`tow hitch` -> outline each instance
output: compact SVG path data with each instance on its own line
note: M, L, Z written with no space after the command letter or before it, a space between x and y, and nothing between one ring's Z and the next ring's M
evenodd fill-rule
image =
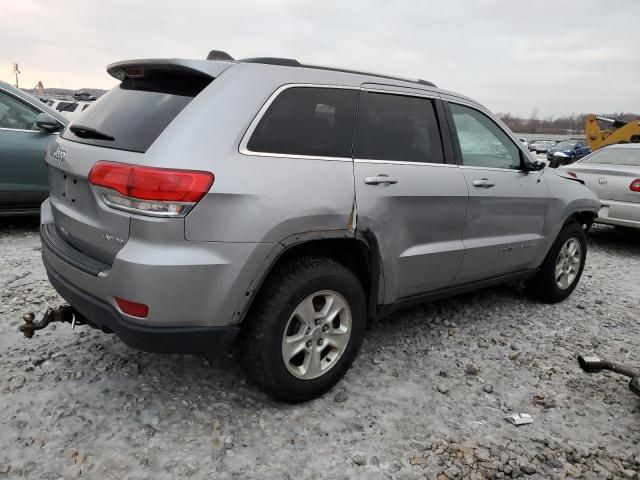
M630 378L629 387L632 392L639 396L640 396L640 372L639 372L628 366L620 364L610 361L601 359L595 356L588 356L578 355L578 361L581 369L587 373L596 373L604 370L608 370L613 372Z
M36 330L40 330L46 327L51 323L58 322L63 322L70 323L73 329L77 325L83 325L86 323L79 318L83 318L69 305L62 305L56 308L47 308L42 318L38 321L34 323L35 317L34 313L28 313L23 316L24 324L18 328L23 333L26 338L32 338Z

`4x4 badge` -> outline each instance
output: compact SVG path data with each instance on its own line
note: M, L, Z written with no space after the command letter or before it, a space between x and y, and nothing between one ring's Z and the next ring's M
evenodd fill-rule
M65 157L67 152L64 150L58 145L55 151L51 154L51 158L57 165L61 165Z

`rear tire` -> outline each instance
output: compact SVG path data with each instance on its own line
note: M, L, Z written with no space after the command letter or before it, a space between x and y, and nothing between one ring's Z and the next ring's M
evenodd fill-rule
M527 282L526 286L529 293L534 297L545 303L555 303L563 300L569 296L577 285L581 277L585 264L587 249L586 234L582 227L575 222L571 222L562 228L541 266L539 271L535 277Z
M278 267L269 278L256 299L244 324L240 339L241 361L250 381L273 398L289 403L303 402L322 395L341 379L354 361L364 336L366 324L366 304L364 291L357 277L346 267L330 258L322 257L302 257Z

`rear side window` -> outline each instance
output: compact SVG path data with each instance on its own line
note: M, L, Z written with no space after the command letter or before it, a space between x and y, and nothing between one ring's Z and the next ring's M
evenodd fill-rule
M620 148L606 149L606 148L597 151L580 161L580 164L605 164L640 167L640 148Z
M432 100L426 98L363 92L361 96L354 154L354 158L434 163L443 163L443 149L436 115Z
M261 119L247 145L248 150L254 152L312 156L350 158L357 103L357 91L345 89L306 87L293 87L285 90L275 99Z
M144 78L126 78L118 85L104 95L89 108L79 114L63 133L63 138L83 143L110 148L140 152L145 152L169 124L185 107L197 95L214 79L194 71L146 71Z

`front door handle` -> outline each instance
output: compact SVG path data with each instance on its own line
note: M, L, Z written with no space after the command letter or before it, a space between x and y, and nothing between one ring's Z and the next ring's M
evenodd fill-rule
M376 176L368 176L364 178L364 183L370 185L382 185L386 186L398 183L398 180L385 174L379 174Z
M486 178L481 178L483 179L477 179L472 182L473 186L481 188L490 188L496 185L495 184L494 182Z

